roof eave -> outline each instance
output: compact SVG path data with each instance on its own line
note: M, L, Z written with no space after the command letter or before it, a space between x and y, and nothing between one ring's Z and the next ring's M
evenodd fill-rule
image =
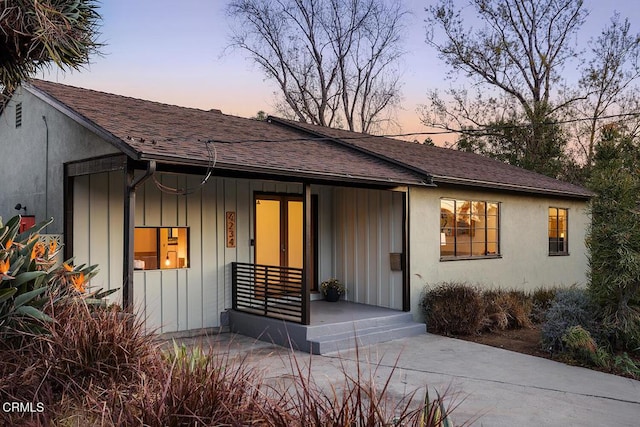
M472 180L463 178L434 175L434 182L438 183L478 187L489 189L504 190L532 194L544 195L577 199L588 200L594 195L590 192L586 193L581 193L536 187L502 183L498 183L486 181Z
M314 180L323 181L356 183L361 184L369 184L377 186L391 186L406 185L426 187L435 185L422 181L398 180L398 179L357 176L346 174L331 173L315 171L305 171L297 169L285 169L256 166L217 161L213 169L220 169L235 172L267 175L275 178L279 177L296 178L303 180ZM156 155L142 154L140 161L155 160L162 163L185 166L204 167L209 167L209 162L204 160L188 159L177 156L165 155Z
M85 128L111 144L116 148L134 160L140 160L140 153L135 150L119 138L68 106L46 92L28 83L24 83L22 87L30 93L68 117Z

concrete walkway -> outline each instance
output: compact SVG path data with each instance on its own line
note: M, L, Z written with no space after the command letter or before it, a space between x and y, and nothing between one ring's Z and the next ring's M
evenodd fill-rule
M361 366L376 370L374 376L378 383L383 383L397 366L391 381L391 398L398 399L415 389L421 389L417 396L423 397L425 385L441 392L449 387L460 404L452 416L457 425L474 418L473 426L640 426L640 382L612 375L470 342L427 334L359 348ZM299 364L306 366L310 363L313 376L320 385L341 384L342 369L352 372L358 354L353 350L319 356L289 351L284 348L233 334L221 334L204 341L207 346L213 342L216 350L244 356L248 362L263 369L269 380L284 381L291 378L291 356L295 357ZM190 345L203 339L194 338L182 341Z

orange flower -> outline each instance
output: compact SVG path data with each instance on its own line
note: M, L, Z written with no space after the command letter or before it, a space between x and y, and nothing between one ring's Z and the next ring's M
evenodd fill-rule
M14 240L10 239L6 242L5 247L6 250L10 249L13 243L13 241Z
M51 240L49 244L49 254L53 254L56 251L57 247L57 241L55 240Z
M10 268L10 260L8 257L6 260L2 261L0 261L0 274L2 275L6 275L8 272Z
M80 273L80 274L72 276L71 280L75 289L79 292L85 292L85 284L84 273Z
M73 266L70 265L66 263L61 264L63 265L64 269L68 272L72 272L73 270Z
M31 256L31 260L33 260L37 258L42 258L44 255L45 251L45 247L43 243L41 242L37 242L34 246L32 250Z

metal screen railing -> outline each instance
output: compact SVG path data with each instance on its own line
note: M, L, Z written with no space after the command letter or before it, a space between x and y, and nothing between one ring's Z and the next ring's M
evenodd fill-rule
M232 287L233 309L263 316L285 320L298 323L304 323L306 304L304 304L302 291L303 269L233 262L232 267Z

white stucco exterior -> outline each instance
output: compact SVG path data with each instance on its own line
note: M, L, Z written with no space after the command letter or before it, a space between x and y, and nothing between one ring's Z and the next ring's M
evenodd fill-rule
M587 280L587 249L585 245L586 233L590 222L585 201L476 190L457 190L441 188L410 188L410 236L411 304L413 313L419 313L420 296L425 286L448 281L465 282L483 287L498 287L512 289L532 290L544 286L585 284ZM500 258L456 260L440 260L440 202L442 198L450 199L500 202ZM550 256L548 252L548 207L568 208L569 212L568 233L569 256Z
M6 219L19 213L13 207L18 203L27 206L27 215L35 215L37 223L54 217L54 222L47 228L46 233L61 234L63 231L63 163L103 155L119 153L117 149L65 115L20 87L5 107L0 118L0 146L3 151L0 161L3 179L2 197L0 197L0 214ZM16 128L16 106L21 103L22 113L22 125Z

